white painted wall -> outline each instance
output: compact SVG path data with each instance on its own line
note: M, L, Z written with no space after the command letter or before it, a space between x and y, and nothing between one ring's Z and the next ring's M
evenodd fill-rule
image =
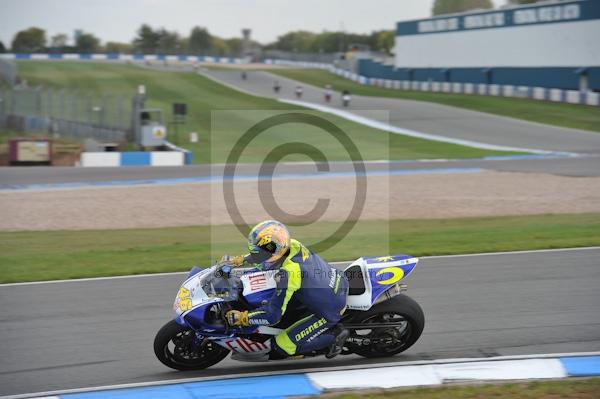
M600 66L600 19L584 21L555 23L450 32L396 36L395 50L397 67L425 68L454 67L539 67Z
M151 166L181 166L185 164L184 159L184 153L177 151L165 151L161 152L151 152Z
M120 166L120 152L83 152L81 155L81 166L86 167L113 167Z

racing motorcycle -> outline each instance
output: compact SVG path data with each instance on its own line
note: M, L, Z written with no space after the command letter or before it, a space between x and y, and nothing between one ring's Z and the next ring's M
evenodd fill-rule
M157 332L154 342L154 351L158 359L168 367L179 370L195 370L207 368L221 361L231 353L231 359L243 361L268 361L271 338L304 316L309 314L308 310L299 306L290 307L276 326L263 326L234 327L227 324L224 314L230 309L247 310L256 308L267 302L276 289L275 270L265 271L249 268L233 268L224 262L205 269L194 267L180 287L173 306L176 317L167 323ZM340 323L351 332L344 345L342 354L356 354L369 358L393 356L406 350L418 340L424 328L424 315L419 303L401 293L407 286L401 282L411 274L419 259L406 255L380 257L361 257L349 265L344 271L349 283L347 306ZM294 359L327 354L328 348L321 351L290 357Z

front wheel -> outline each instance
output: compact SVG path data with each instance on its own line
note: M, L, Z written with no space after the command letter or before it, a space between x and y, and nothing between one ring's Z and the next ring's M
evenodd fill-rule
M228 350L211 341L203 341L196 336L195 332L180 325L173 320L171 320L162 327L157 333L154 342L154 351L156 356L164 365L177 370L197 370L207 368L217 363L226 357L229 352Z
M406 350L418 340L424 328L424 314L419 304L408 296L400 294L384 302L377 304L367 311L360 314L352 320L352 324L364 324L364 329L355 329L344 345L353 353L369 358L393 356ZM368 324L390 324L394 327L374 328L369 328Z

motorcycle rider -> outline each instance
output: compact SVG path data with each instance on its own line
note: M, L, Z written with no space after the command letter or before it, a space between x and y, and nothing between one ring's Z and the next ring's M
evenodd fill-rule
M332 96L332 87L330 84L326 84L325 87L324 96L325 102L330 103Z
M341 94L342 102L342 103L344 107L348 107L350 103L351 99L351 95L349 91L347 90L343 90Z
M277 359L329 348L326 357L331 358L341 353L343 343L349 335L348 331L337 325L346 307L346 300L348 289L348 282L343 273L333 268L320 257L309 250L297 240L291 238L287 229L280 221L268 220L256 225L250 232L248 238L248 248L250 253L244 256L224 256L223 260L235 267L250 264L263 270L279 270L275 276L276 289L270 300L259 308L249 311L229 310L225 316L231 326L274 325L278 323L286 311L292 297L310 310L310 315L297 321L272 339L270 358Z

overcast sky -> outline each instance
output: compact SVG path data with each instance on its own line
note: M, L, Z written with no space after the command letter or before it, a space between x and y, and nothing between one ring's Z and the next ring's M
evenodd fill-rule
M128 42L132 40L138 27L143 23L176 31L186 37L194 25L205 26L213 34L226 38L241 36L240 29L244 27L252 28L252 37L263 44L273 41L280 35L292 30L302 29L316 32L342 30L359 33L367 33L374 30L393 29L397 21L428 17L433 0L220 0L0 0L0 40L8 47L17 31L33 26L41 27L46 30L48 39L56 33L66 33L71 37L75 29L82 29L99 37L103 42L110 41Z

